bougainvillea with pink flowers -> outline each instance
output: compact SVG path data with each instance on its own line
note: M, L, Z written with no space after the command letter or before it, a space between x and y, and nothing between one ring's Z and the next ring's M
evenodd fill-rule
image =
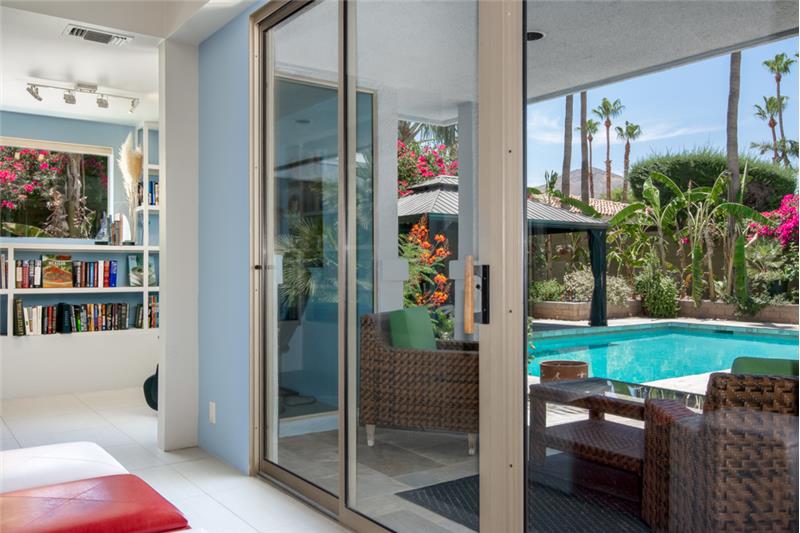
M406 196L412 193L411 187L417 184L440 175L448 175L457 176L459 167L455 147L449 147L443 144L435 145L424 145L414 142L408 143L398 140L397 144L398 168L398 197Z
M7 236L34 236L91 238L97 231L102 213L107 210L108 168L108 157L85 154L72 154L11 146L0 146L0 234ZM57 219L66 221L66 227L60 227L53 222ZM70 187L66 185L69 175L72 183ZM73 214L65 218L63 214L68 212Z
M0 146L0 210L7 211L23 208L27 202L43 195L52 185L55 178L63 168L64 162L61 154L53 154L46 150L24 149L18 149L6 146Z
M798 242L798 194L785 195L778 209L762 213L762 214L776 223L773 227L753 223L751 226L757 235L776 239L785 247Z

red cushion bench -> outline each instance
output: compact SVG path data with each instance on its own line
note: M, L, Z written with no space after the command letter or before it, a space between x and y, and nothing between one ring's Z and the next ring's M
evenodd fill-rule
M0 494L0 530L4 533L96 533L112 531L116 533L155 533L187 529L188 523L182 513L141 479L131 474L120 474L75 481L9 492Z

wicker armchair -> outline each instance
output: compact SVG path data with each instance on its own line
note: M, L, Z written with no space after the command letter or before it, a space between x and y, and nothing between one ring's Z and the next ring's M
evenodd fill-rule
M645 449L642 486L642 517L656 531L703 531L798 530L797 452L798 434L798 378L713 373L709 378L704 414L698 415L677 402L669 400L648 400L645 405Z
M478 369L478 342L438 341L438 350L434 351L395 348L389 343L388 312L362 316L360 352L360 423L366 426L368 446L374 446L375 427L417 430L440 430L468 433L469 455L475 454L479 410Z

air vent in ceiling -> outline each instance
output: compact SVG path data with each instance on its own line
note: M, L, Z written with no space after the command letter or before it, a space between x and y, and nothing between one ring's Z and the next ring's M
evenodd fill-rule
M124 35L111 33L99 30L69 24L65 29L63 33L65 35L88 41L106 45L118 46L123 44L131 38Z

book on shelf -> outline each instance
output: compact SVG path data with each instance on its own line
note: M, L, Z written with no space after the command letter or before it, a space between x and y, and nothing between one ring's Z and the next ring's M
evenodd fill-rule
M46 335L58 333L65 334L86 332L111 331L129 329L130 303L106 303L72 304L62 302L52 305L24 306L22 299L14 299L14 336L28 336ZM143 304L138 304L136 308L141 308ZM138 324L134 327L142 327Z
M92 261L71 260L71 256L59 256L58 260L45 255L39 260L17 260L15 267L16 271L15 288L104 288L117 287L118 275L117 260L104 260ZM70 276L67 282L66 276Z
M8 264L8 257L4 254L0 254L0 289L9 289Z
M71 256L65 255L60 255L52 256L43 254L42 259L43 279L42 284L44 288L68 288L72 287L72 267Z
M148 316L149 320L148 323L148 327L152 329L159 327L159 310L158 297L154 295L148 297L148 307L149 311Z
M148 186L148 204L151 206L159 206L159 182L149 181Z
M128 255L128 264L129 282L130 286L140 287L143 283L144 270L142 257L137 255ZM156 266L156 261L154 256L150 254L148 261L148 286L157 286L158 282L158 278Z

